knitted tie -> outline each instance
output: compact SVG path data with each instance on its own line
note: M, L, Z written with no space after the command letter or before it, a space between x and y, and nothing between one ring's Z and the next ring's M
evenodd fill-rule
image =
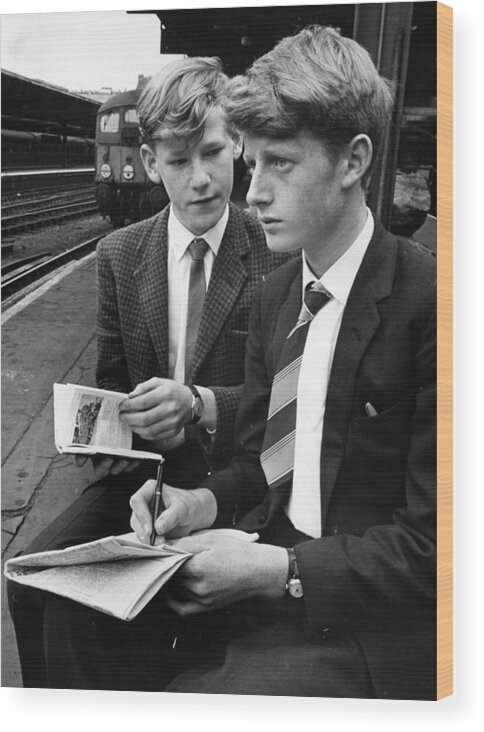
M302 308L296 325L289 334L282 349L277 372L273 381L267 422L260 460L268 485L272 489L287 483L292 479L294 464L297 398L298 381L309 324L317 313L332 298L318 281L306 285ZM274 498L268 495L270 502Z
M204 303L206 294L206 284L204 266L204 257L208 249L208 243L202 238L195 238L190 244L188 249L192 258L189 283L187 311L186 334L185 365L185 380L190 384L192 380L192 369L195 347Z

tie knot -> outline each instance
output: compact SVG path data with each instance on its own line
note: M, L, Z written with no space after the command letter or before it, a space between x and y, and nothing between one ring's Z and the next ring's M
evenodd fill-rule
M208 245L206 241L202 238L194 238L188 248L193 261L199 260L203 259L208 249Z
M311 282L306 285L304 296L304 304L312 318L314 317L321 308L331 299L331 295L326 292L321 284L317 282Z

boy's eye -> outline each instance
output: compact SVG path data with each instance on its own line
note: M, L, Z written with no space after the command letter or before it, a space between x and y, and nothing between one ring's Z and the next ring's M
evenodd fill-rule
M275 166L281 168L281 167L285 167L288 163L289 162L287 159L280 157L282 158L277 158L275 161Z
M215 148L211 150L210 150L206 153L208 157L214 157L221 153L223 149L222 147L218 147L220 148Z

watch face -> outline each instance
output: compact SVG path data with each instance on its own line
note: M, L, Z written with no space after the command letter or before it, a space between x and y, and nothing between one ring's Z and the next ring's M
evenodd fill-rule
M303 591L302 584L300 580L301 579L293 578L288 581L287 587L289 594L293 597L298 598L303 597Z
M194 408L193 407L194 416L199 418L202 416L203 410L203 403L201 399L196 397L195 401Z

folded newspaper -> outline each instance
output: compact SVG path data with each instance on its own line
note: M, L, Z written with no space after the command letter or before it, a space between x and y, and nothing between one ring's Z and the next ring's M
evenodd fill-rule
M153 452L132 449L133 433L129 425L122 421L119 416L119 404L127 398L126 394L78 385L54 383L53 388L54 406L55 446L60 453L68 453L92 455L99 453L128 458L160 460L160 455Z
M152 547L140 542L134 533L112 536L61 550L46 551L8 559L4 568L4 576L16 582L60 595L129 622L135 617L192 554L176 547L176 543L161 543ZM199 532L205 534L227 532L240 536L250 542L257 540L258 536L231 529L216 529Z

